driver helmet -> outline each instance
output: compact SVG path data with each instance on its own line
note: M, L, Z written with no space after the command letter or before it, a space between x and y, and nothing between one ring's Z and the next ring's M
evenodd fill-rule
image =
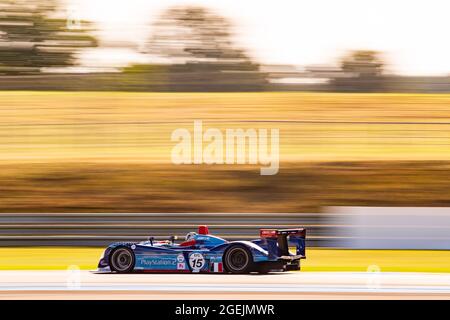
M187 234L185 238L186 241L188 241L194 238L197 234L196 232L191 232L187 233Z

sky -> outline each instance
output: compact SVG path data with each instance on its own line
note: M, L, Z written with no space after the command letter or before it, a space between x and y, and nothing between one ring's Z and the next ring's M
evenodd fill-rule
M251 57L263 64L288 64L300 66L323 65L336 65L341 57L351 50L365 49L382 51L387 64L387 72L408 75L443 75L450 74L450 17L450 1L445 0L257 0L125 0L68 0L68 11L72 14L95 22L104 47L87 52L82 58L94 65L122 65L134 62L145 62L147 58L138 52L151 34L151 23L166 9L174 5L184 4L203 5L228 18L234 26L236 31L235 40L238 46L245 48ZM126 45L127 49L119 48Z

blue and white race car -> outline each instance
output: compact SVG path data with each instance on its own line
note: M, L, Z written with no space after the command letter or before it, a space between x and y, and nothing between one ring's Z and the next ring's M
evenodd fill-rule
M193 232L188 233L183 243L175 244L176 237L171 237L167 240L161 240L151 237L146 241L137 243L123 242L114 243L108 246L100 260L98 266L98 272L115 272L119 273L142 272L213 273L235 273L239 274L254 272L266 273L272 271L279 271L300 270L300 259L305 259L305 244L306 232L305 228L291 229L260 229L260 239L249 241L228 241L219 237L209 234L208 227L200 226L197 233Z

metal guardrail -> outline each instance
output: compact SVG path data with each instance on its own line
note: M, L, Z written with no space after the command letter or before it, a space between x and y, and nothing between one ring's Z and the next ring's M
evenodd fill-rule
M282 228L303 227L307 228L307 246L322 247L389 249L450 249L450 208L420 208L348 207L322 207L323 213L34 213L0 213L0 246L103 246L116 241L144 241L150 236L167 236L174 235L182 239L189 231L195 231L199 225L208 225L211 233L230 240L245 239L254 239L259 237L259 228Z
M259 238L259 228L282 228L303 227L307 228L307 245L312 246L329 246L336 241L335 231L338 226L327 224L327 215L319 213L35 213L0 213L0 246L103 246L115 241L141 241L146 239L150 236L161 236L174 235L183 238L188 232L196 230L198 225L208 225L211 233L230 240Z

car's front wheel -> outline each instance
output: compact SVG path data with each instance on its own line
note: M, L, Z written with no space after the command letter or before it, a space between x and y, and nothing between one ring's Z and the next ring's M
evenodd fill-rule
M226 250L223 257L223 261L225 269L227 272L240 274L244 273L248 273L252 271L253 267L253 259L252 254L248 248L242 245L233 245Z
M135 256L132 250L126 247L117 247L112 253L111 251L109 262L111 270L120 273L127 273L132 271L134 267L135 263Z

